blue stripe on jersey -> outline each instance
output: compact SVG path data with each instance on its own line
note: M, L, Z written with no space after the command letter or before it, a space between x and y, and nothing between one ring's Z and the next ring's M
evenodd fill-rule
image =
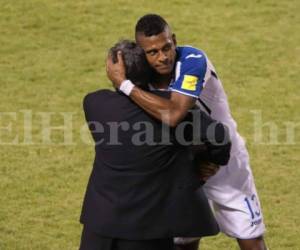
M181 64L180 71L178 76L176 76L176 80L170 85L170 90L174 91L191 96L195 97L197 98L200 94L203 87L205 75L207 70L207 63L205 54L201 51L197 49L190 47L177 47L177 63L179 62Z

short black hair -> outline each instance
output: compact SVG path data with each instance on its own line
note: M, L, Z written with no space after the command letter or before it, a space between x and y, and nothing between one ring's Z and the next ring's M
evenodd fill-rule
M135 33L143 33L144 35L148 37L148 36L157 35L163 32L167 28L165 27L169 27L168 23L160 16L156 14L145 14L147 15L142 16L138 21L135 28Z
M126 74L126 78L130 80L137 86L145 90L147 90L150 82L151 70L150 66L147 61L143 49L134 42L129 40L122 40L114 45L109 52L111 54L113 62L117 62L117 52L121 50L125 66Z

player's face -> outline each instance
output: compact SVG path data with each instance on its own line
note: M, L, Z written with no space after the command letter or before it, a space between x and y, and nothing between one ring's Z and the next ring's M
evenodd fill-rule
M165 31L157 35L150 36L148 37L143 34L139 33L136 36L136 41L143 49L145 51L147 60L151 67L155 69L159 74L163 75L167 75L172 73L174 67L176 55L176 43L175 36L171 34L171 31L167 28Z

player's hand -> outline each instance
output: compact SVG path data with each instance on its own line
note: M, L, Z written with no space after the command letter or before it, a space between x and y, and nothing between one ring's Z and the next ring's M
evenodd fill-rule
M212 176L216 174L218 171L220 167L217 165L213 163L209 162L205 161L207 162L201 162L198 167L197 169L197 173L200 179L205 182L206 181Z
M111 81L113 83L114 87L119 88L121 84L125 79L126 81L126 76L124 62L123 60L121 51L119 51L117 55L117 62L114 63L110 54L108 56L106 62L106 68L107 76Z

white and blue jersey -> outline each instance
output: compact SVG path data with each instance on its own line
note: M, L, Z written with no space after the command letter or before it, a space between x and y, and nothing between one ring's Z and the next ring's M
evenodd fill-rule
M214 67L204 52L195 48L187 46L177 47L177 58L175 72L175 80L170 84L169 89L172 91L196 98L197 98L196 104L201 109L207 113L214 119L219 121L227 125L229 129L232 142L232 147L231 154L235 153L245 147L245 144L242 138L237 131L237 126L231 114L226 94Z
M182 47L177 47L177 57L174 80L168 88L172 91L196 98L196 104L200 109L209 114L212 118L221 122L227 125L229 129L232 144L230 160L228 165L221 167L217 174L210 178L203 187L206 194L209 199L214 205L216 218L223 232L235 238L250 239L262 235L265 229L258 197L253 179L252 172L249 163L247 150L243 139L238 133L236 123L231 114L226 94L222 84L218 77L215 69L204 52L195 48L186 46ZM180 243L180 238L176 240Z

